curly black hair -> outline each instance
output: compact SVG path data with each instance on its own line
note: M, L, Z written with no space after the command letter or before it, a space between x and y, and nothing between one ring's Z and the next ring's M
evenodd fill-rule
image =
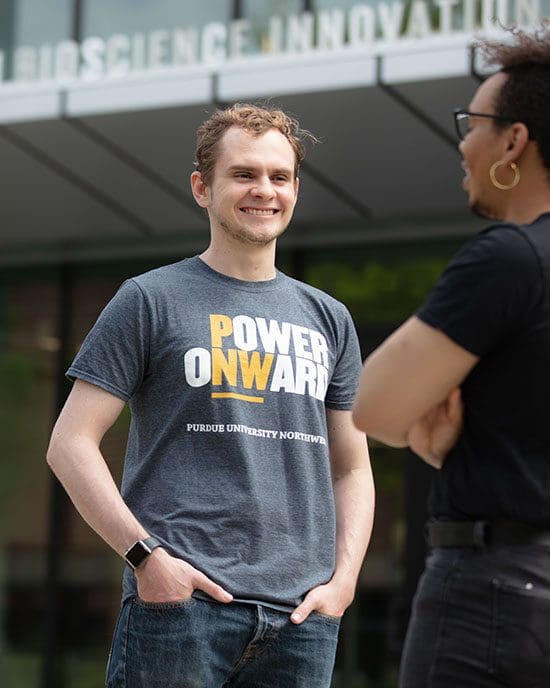
M529 137L536 142L544 165L550 172L550 19L544 19L534 31L508 29L510 40L497 41L493 40L480 40L477 44L488 64L498 66L508 77L497 97L494 113L506 119L523 122L529 128ZM507 126L504 121L495 120L494 124L498 127Z

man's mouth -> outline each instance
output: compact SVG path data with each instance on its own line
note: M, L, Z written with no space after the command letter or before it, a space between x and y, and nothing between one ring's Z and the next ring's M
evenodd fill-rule
M239 209L244 213L259 216L272 216L280 211L272 208L266 209L244 207Z

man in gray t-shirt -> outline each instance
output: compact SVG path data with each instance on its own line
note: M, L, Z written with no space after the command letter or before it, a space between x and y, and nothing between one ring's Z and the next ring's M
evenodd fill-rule
M123 583L123 601L107 672L107 686L180 688L236 686L329 687L340 617L351 602L372 526L374 493L365 437L353 428L350 413L361 364L355 328L345 307L323 292L285 276L274 268L276 240L289 224L298 194L298 167L304 155L304 131L283 112L241 104L216 113L197 130L197 170L190 176L194 197L210 216L211 242L205 253L127 280L101 314L67 373L76 382L52 435L47 459L84 518L127 562ZM121 492L115 486L99 448L102 437L128 401L132 414Z

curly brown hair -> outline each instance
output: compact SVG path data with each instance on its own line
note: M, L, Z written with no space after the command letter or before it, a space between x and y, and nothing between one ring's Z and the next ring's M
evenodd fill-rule
M529 137L537 143L544 166L550 171L550 20L545 18L535 30L529 32L516 29L509 29L511 41L480 40L477 44L488 64L498 66L508 77L498 95L495 105L495 114L508 120L523 122L529 128ZM498 127L507 126L504 121L495 120L494 125Z
M281 110L247 103L238 103L225 109L215 111L197 130L195 157L196 170L200 172L205 183L210 185L218 153L218 145L225 132L232 127L238 127L255 136L259 136L271 128L278 130L284 135L289 142L295 154L295 175L298 175L299 166L305 156L306 151L304 141L318 142L317 138L310 132L301 128L298 121Z

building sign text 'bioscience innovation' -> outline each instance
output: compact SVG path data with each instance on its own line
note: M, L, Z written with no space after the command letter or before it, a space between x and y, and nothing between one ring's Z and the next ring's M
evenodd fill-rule
M105 39L95 36L86 37L81 43L70 40L36 46L18 46L11 57L14 82L93 80L109 77L123 77L132 73L189 65L219 65L229 60L242 60L261 54L303 54L319 51L373 47L380 43L395 44L404 39L421 40L436 36L492 30L507 25L528 26L536 24L540 17L540 0L413 0L409 2L386 0L373 5L357 4L346 10L338 8L270 18L263 29L242 18L227 24L212 22L199 28L192 26L161 29L129 35L117 33ZM0 81L6 81L6 56L0 51Z

